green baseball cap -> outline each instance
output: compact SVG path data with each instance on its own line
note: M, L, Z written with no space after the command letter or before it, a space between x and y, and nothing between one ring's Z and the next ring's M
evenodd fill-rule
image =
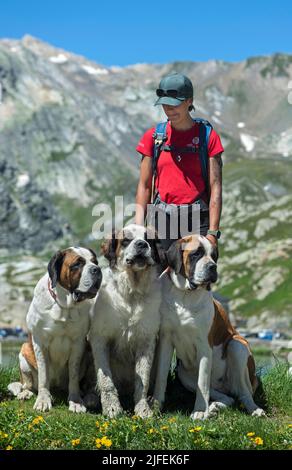
M189 78L182 74L178 73L172 73L162 78L160 82L159 87L156 91L158 98L154 105L161 105L165 104L173 106L177 106L187 99L193 97L193 87L192 83Z

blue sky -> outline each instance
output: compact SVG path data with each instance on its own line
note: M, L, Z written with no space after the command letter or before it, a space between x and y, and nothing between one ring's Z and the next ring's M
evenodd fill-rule
M165 2L157 0L134 1L64 0L53 0L40 2L40 0L7 0L0 8L0 38L20 38L25 34L30 34L56 46L81 55L104 65L125 65L142 62L163 63L180 60L205 61L211 59L220 59L228 61L239 61L250 56L270 54L276 52L285 52L292 53L292 0L275 1L247 0L241 3L227 0L218 1L172 0Z

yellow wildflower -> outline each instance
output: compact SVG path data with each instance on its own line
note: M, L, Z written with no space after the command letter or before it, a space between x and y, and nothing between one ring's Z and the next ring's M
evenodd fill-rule
M32 425L36 425L40 423L40 422L44 422L44 418L41 416L37 416L37 417L33 419L32 424Z
M75 439L71 440L71 443L73 447L74 447L80 444L80 438Z
M191 433L198 432L203 428L200 426L199 426L189 429L190 434Z
M162 427L161 425L161 430L167 430L170 428L167 426L163 425Z
M138 427L139 426L136 425L132 426L132 430L135 432Z
M105 436L103 438L102 436L101 443L106 447L111 447L112 443L112 441Z
M96 443L96 447L99 448L100 448L102 444L101 443L101 439L100 438L96 438L95 443Z
M259 437L255 437L257 438L254 438L254 443L257 445L263 445L263 439Z
M96 427L99 427L100 425L99 421L96 421L95 423Z
M139 418L137 415L133 415L132 418L134 420L138 420Z
M292 428L292 424L288 424L288 428Z
M170 418L168 420L169 423L173 423L176 422L176 418L174 417Z
M6 450L11 450L14 448L10 445L9 444L6 448Z
M248 434L247 432L247 437L251 437L255 436L255 432L249 432Z
M8 434L1 431L0 432L0 438L4 438L2 439L8 438Z
M14 435L15 438L19 437L20 433L21 432L16 432Z
M148 434L152 434L155 433L155 429L151 428L148 430Z

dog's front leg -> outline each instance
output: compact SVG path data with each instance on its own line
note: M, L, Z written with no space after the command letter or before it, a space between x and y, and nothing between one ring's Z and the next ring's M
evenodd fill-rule
M140 417L145 418L152 416L153 413L148 404L147 399L147 395L149 387L151 369L153 361L154 356L155 344L155 340L150 342L150 339L143 349L139 349L136 354L135 369L135 390L134 394L135 408L135 414Z
M159 408L162 408L165 398L165 394L167 383L168 374L170 369L173 352L174 350L170 336L162 333L160 336L159 340L157 356L157 369L156 373L154 393L153 398L154 406L158 405Z
M207 341L199 340L197 344L197 352L198 370L198 381L196 391L196 399L194 409L191 415L191 419L205 419L209 417L209 407L210 387L210 383L212 363L212 348L209 346Z
M105 338L91 334L89 339L91 344L97 376L97 385L100 396L103 414L111 418L115 417L123 411L118 396L118 392L114 384L110 367L109 356L109 349L108 340Z
M45 411L49 411L52 407L52 398L49 389L49 374L48 357L48 353L45 348L40 346L39 341L33 338L33 345L37 364L38 370L38 395L34 407L35 410L44 412Z
M73 412L82 413L86 412L86 408L84 405L80 395L79 381L80 379L80 366L82 357L84 353L85 347L85 340L75 342L73 345L71 354L69 360L69 394L68 398L69 404L69 410Z

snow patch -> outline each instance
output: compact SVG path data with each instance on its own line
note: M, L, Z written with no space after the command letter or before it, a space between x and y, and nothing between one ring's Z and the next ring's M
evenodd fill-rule
M52 56L48 59L53 63L60 64L66 63L68 60L68 59L65 55L61 53L56 56Z
M29 183L30 179L29 175L26 173L25 173L18 175L16 186L18 188L26 187L25 186Z
M242 134L241 132L240 137L241 141L245 148L247 152L251 152L254 148L255 144L255 142L257 139L256 137L246 134Z
M87 65L82 65L82 67L88 74L93 75L106 75L108 74L108 70L104 68L97 68Z
M238 128L244 128L245 127L245 123L243 122L238 122L237 125Z
M214 114L217 116L221 116L221 112L219 110L215 110Z

